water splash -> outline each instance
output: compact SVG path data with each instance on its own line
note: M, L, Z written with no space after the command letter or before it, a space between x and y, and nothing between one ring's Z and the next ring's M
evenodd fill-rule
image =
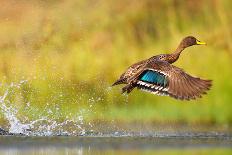
M1 106L0 107L5 117L9 122L10 126L9 131L11 133L19 134L20 133L26 133L27 130L30 129L30 125L32 124L23 124L18 120L16 116L17 110L14 108L10 106L6 106L6 100L5 102L6 97L8 94L8 89L1 98L0 96L0 102Z
M11 83L6 89L4 93L0 98L0 109L6 119L9 123L9 133L14 134L21 134L31 136L44 136L65 135L83 135L87 132L84 126L83 109L80 112L80 114L75 121L67 118L67 119L62 122L58 122L57 120L52 119L47 116L43 116L40 118L32 121L22 122L17 116L18 111L17 108L13 107L9 100L7 98L9 95L9 91L13 88L20 88L22 84L28 82L24 80L17 84L15 83ZM46 111L47 109L47 114L52 115L53 115L53 113L51 109L45 107ZM27 108L31 106L29 102L25 104ZM90 109L93 105L94 104L90 104ZM89 102L92 102L93 99L90 99ZM93 125L89 123L89 127Z
M68 135L80 136L87 135L100 135L106 130L118 130L115 124L113 119L109 127L102 124L98 122L98 124L86 121L89 114L96 114L97 110L97 103L106 102L102 100L107 100L107 102L113 102L116 96L112 95L111 98L104 98L108 93L113 94L111 86L107 88L108 84L101 84L99 91L101 91L96 93L94 92L92 93L92 97L88 97L84 94L79 94L75 99L74 103L85 103L83 107L80 107L79 111L69 112L66 110L62 112L62 104L54 104L53 101L58 99L63 104L62 99L65 94L61 91L57 91L57 93L51 95L49 99L48 103L42 104L44 105L43 109L35 107L32 102L29 101L24 98L19 98L24 102L20 102L20 104L23 103L23 106L17 107L17 102L15 103L11 100L20 93L18 97L21 97L21 92L26 93L39 93L39 90L31 89L30 85L33 81L23 80L17 83L6 84L2 86L3 94L0 98L0 111L8 122L7 128L10 133L17 134L21 134L31 136L45 136ZM128 96L123 97L123 102L128 103ZM29 114L33 118L28 118L27 116L28 112ZM103 92L101 89L102 87L106 88ZM100 117L105 117L100 114ZM54 89L53 87L49 88L50 89ZM60 89L62 91L62 85ZM100 126L104 126L103 128Z

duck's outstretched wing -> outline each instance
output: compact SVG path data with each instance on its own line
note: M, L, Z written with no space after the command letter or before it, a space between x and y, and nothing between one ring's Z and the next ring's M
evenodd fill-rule
M184 72L183 70L168 63L163 61L154 61L156 62L149 63L145 66L142 72L134 78L134 83L138 88L155 94L162 95L168 95L177 99L184 100L197 99L195 98L201 97L202 94L206 94L206 91L210 89L212 80L205 80L195 77L192 76Z

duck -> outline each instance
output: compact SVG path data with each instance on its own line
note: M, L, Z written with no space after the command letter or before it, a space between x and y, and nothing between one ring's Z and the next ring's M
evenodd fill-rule
M126 85L122 89L122 93L126 93L128 94L135 88L154 94L159 95L165 96L169 96L175 99L182 100L194 100L198 98L201 98L203 94L207 94L207 91L211 89L212 84L212 80L207 80L197 77L192 76L187 73L182 69L173 65L172 64L178 60L181 54L185 49L194 45L206 45L206 43L199 40L192 36L187 36L182 40L176 50L170 54L162 54L150 57L150 58L143 60L131 65L127 69L119 78L116 82L114 82L112 86L123 84Z

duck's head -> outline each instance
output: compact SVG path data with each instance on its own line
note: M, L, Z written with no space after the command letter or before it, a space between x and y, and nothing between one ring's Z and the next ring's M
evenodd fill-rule
M181 41L180 45L182 48L186 48L190 46L197 45L206 45L206 43L201 41L200 41L194 37L192 36L188 36L186 37Z

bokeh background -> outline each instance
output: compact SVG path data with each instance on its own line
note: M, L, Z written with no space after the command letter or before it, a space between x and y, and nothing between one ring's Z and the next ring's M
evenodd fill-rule
M165 0L161 1L147 0L66 0L29 0L0 0L0 79L1 83L0 92L1 96L8 92L6 97L8 105L17 108L17 117L23 121L31 120L46 116L59 120L72 119L84 119L88 122L109 122L113 121L118 122L171 123L218 125L226 127L232 125L232 68L232 2L228 0ZM168 97L162 97L135 90L129 95L121 95L121 86L110 88L111 85L129 65L138 61L158 54L169 53L175 50L181 39L188 35L192 35L203 41L207 42L207 46L196 46L186 49L182 54L179 60L175 65L182 68L190 74L213 80L213 88L201 99L190 101L178 101ZM3 115L0 111L0 122L7 122Z

